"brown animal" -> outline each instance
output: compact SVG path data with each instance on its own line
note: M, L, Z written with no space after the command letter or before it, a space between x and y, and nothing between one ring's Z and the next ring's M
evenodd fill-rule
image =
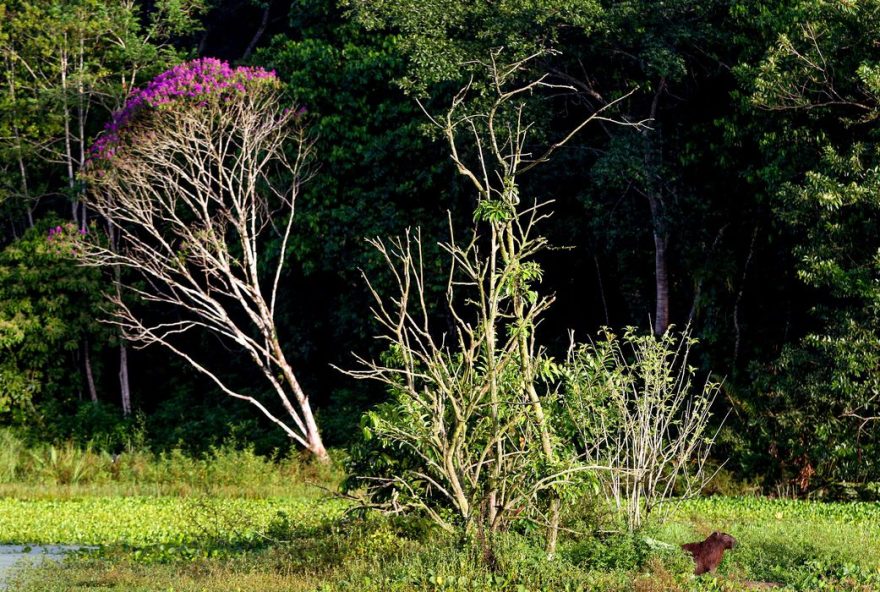
M716 531L707 537L703 542L691 543L681 545L682 549L692 554L696 565L694 575L699 575L713 571L717 568L721 561L725 550L734 548L737 542L730 534L722 533Z

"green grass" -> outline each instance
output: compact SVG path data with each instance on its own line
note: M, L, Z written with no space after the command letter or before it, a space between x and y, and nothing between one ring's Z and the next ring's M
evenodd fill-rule
M786 585L789 590L844 590L864 592L880 590L880 504L834 504L751 498L711 498L682 504L665 523L647 533L651 538L674 544L701 538L716 528L734 534L741 544L728 554L715 577L693 578L691 560L676 549L651 549L640 540L618 535L601 539L570 535L563 539L558 556L549 562L541 549L541 534L513 533L496 540L496 568L487 568L479 548L433 530L417 520L379 518L345 519L343 502L318 498L271 498L263 500L215 497L87 498L67 500L0 500L0 531L7 542L60 542L104 545L100 551L68 559L63 565L45 566L34 572L23 572L10 589L32 592L104 590L111 591L146 590L207 592L236 591L356 590L365 592L421 590L442 591L524 590L701 591L749 590L764 582Z
M691 501L681 507L659 533L666 540L682 542L689 538L698 539L714 530L722 530L735 535L740 543L722 573L749 580L799 583L802 589L819 589L817 575L848 575L871 582L876 590L880 590L880 503L831 503L745 497L741 498L710 498Z
M564 533L556 558L546 558L540 529L510 532L493 540L494 560L489 566L479 543L444 534L417 519L347 516L348 503L328 496L342 476L337 466L313 465L294 456L270 459L227 445L195 459L177 451L159 454L131 449L115 458L101 451L67 445L27 448L11 434L0 430L0 543L33 544L80 544L95 547L62 563L21 570L9 587L22 592L159 591L163 592L384 591L559 591L707 592L753 590L769 582L796 591L831 590L866 592L880 590L880 504L806 502L745 497L717 497L691 501L676 507L664 522L637 536ZM701 539L714 530L729 532L740 542L725 558L717 574L695 579L691 559L678 549L678 544ZM574 529L589 533L596 518L595 507L587 503L566 512Z
M59 499L68 499L82 496L215 495L226 497L309 496L318 491L309 483L334 484L342 478L338 465L322 465L308 462L296 454L271 459L254 453L251 447L239 448L233 444L213 448L206 454L194 458L178 449L160 453L131 448L115 456L87 445L84 449L71 442L28 447L8 429L0 429L0 497ZM338 457L342 451L330 451Z

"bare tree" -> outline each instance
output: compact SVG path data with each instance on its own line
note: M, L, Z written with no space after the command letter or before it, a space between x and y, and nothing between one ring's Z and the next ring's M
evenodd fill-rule
M128 271L120 280L121 292L108 294L113 306L113 322L121 328L126 338L140 347L160 343L210 378L226 395L246 401L319 459L328 459L308 400L281 345L275 322L276 304L293 221L295 199L306 170L311 145L293 110L281 108L277 80L264 71L252 79L253 69L232 70L216 61L206 60L192 63L211 72L223 70L225 78L204 87L225 86L226 90L194 96L174 92L120 116L118 126L99 147L97 162L89 169L87 205L113 227L114 245L95 240L85 241L82 256L84 263ZM177 338L193 330L205 330L238 347L255 365L274 395L275 403L229 384L212 364L186 349ZM154 322L137 310L136 301L150 304L152 310L165 310L172 317ZM164 92L170 81L156 78L157 87L138 96ZM268 230L278 247L268 254L264 251ZM193 89L192 82L182 82L182 88Z
M374 313L393 354L393 360L361 360L364 369L348 373L353 376L378 380L395 392L396 413L389 419L373 413L373 428L377 436L404 448L418 458L417 467L402 474L375 477L370 485L393 490L391 511L412 507L422 510L445 528L452 528L437 507L445 504L468 527L503 529L519 515L547 524L547 552L555 552L560 506L555 490L588 466L560 453L544 402L555 393L549 383L553 364L535 338L535 329L554 298L540 295L536 288L542 272L534 257L548 245L537 229L550 214L546 202L525 203L520 193L519 176L545 161L591 121L619 122L604 115L617 101L585 117L561 139L533 155L527 146L531 124L524 120L525 97L545 89L570 91L570 87L551 84L543 77L519 84L532 57L506 66L498 63L499 51L484 65L489 76L490 100L469 104L470 84L457 95L444 117L432 120L447 141L453 163L476 191L478 200L475 217L479 225L464 242L452 237L442 247L450 258L445 302L433 304L426 293L420 237L409 234L403 239L372 242L386 260L396 280L396 293L387 299L370 286L375 300ZM453 325L452 331L439 332L430 319L434 306L443 309ZM473 149L466 154L460 146L464 137Z

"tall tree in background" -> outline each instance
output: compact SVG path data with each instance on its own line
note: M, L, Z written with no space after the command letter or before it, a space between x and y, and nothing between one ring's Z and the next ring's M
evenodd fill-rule
M567 59L562 60L555 71L563 79L579 87L581 100L589 104L603 105L608 95L627 85L640 88L622 108L629 121L643 120L649 123L639 130L606 128L607 141L594 166L592 177L599 189L583 196L595 202L601 219L608 223L607 211L632 195L639 200L633 204L636 219L646 219L653 245L654 306L653 329L658 336L664 334L671 323L672 275L671 252L674 242L679 250L686 250L683 214L704 198L686 183L683 174L687 135L681 132L680 116L673 115L691 100L703 79L711 78L718 69L713 56L715 31L708 23L717 23L722 3L713 1L675 0L648 7L638 2L604 2L603 28L588 38L576 39L564 48Z
M776 15L778 35L758 66L740 68L749 86L756 119L782 121L782 131L774 133L769 125L762 139L767 152L782 154L789 160L766 170L765 178L776 195L776 214L799 239L794 250L800 279L814 289L813 322L799 342L788 345L760 382L767 394L760 402L755 425L771 443L770 453L804 490L829 483L876 479L880 467L875 461L880 441L876 423L880 414L880 266L877 230L880 219L880 140L876 122L880 112L880 3L874 0L860 3L828 2L796 2ZM790 146L801 147L793 153Z
M600 109L635 86L640 89L616 109L626 121L651 123L634 129L606 126L572 150L573 155L558 163L554 173L581 185L587 208L601 224L585 218L581 225L605 237L594 242L609 243L614 232L634 234L621 220L609 220L609 211L617 210L621 200L626 200L637 230L647 228L653 245L653 326L656 334L664 334L671 321L673 282L670 250L674 241L685 243L685 211L704 208L705 197L687 184L681 171L687 158L695 156L686 149L692 139L677 122L682 106L692 99L702 81L716 77L722 69L712 54L719 45L719 33L712 25L723 19L726 3L676 0L658 5L654 3L571 0L564 2L509 3L387 2L383 0L348 0L365 26L376 28L386 27L401 34L400 47L409 55L409 73L400 80L403 87L417 93L465 78L478 57L493 47L504 47L513 57L549 47L560 51L534 63L537 70L551 73L554 80L578 88L578 94L561 105L536 107L545 133L580 111ZM710 241L722 233L719 223ZM686 251L696 248L686 243L681 248Z
M111 110L119 107L127 94L142 77L180 59L171 41L194 31L208 4L203 0L159 0L148 13L143 5L123 0L89 0L34 2L26 0L9 0L0 5L5 24L0 32L0 48L3 84L0 97L0 170L5 171L0 182L5 190L8 222L15 235L22 213L31 227L41 206L61 212L67 200L70 219L83 230L87 224L88 210L82 206L82 184L76 179L87 158L87 149L98 128L95 122L104 119ZM131 413L127 345L119 340L119 384L123 413ZM85 367L91 369L90 347L84 344ZM92 398L97 397L91 380Z

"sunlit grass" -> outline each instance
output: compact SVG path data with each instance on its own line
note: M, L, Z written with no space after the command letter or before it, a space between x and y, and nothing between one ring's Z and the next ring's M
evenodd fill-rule
M72 533L81 532L80 542L125 543L106 546L99 555L69 558L64 564L23 573L11 589L31 592L104 590L247 591L301 590L374 592L420 590L440 591L543 590L694 592L751 590L771 582L792 590L834 590L866 592L880 590L880 507L876 504L829 504L742 498L715 498L689 502L679 507L666 523L646 534L672 547L649 550L636 539L620 536L597 540L569 534L562 540L558 555L550 561L542 551L540 533L511 533L495 541L494 567L486 565L479 544L441 533L418 521L373 517L366 520L343 518L344 503L332 500L284 498L272 500L159 498L153 500L96 498L67 501L0 504L0 516L11 515L33 522L32 531L19 530L23 537L38 532ZM726 556L717 575L693 578L691 560L676 548L680 542L699 539L713 530L725 530L738 538L740 545Z
M787 590L880 591L880 504L807 502L746 497L716 497L689 501L676 507L664 521L637 535L589 534L600 512L589 502L565 509L575 529L562 535L557 555L550 561L543 550L542 528L522 528L494 539L491 561L479 540L447 535L418 520L368 515L365 519L346 515L351 503L331 496L343 476L338 466L314 464L295 456L269 459L229 445L195 458L174 450L163 454L131 450L114 457L96 450L65 445L28 448L0 430L0 443L10 444L0 457L0 543L89 545L96 548L58 563L21 570L8 589L30 592L71 591L190 591L194 592L335 591L536 591L732 592L776 584ZM694 578L692 561L677 545L701 539L716 529L736 536L740 544L726 556L716 575Z

